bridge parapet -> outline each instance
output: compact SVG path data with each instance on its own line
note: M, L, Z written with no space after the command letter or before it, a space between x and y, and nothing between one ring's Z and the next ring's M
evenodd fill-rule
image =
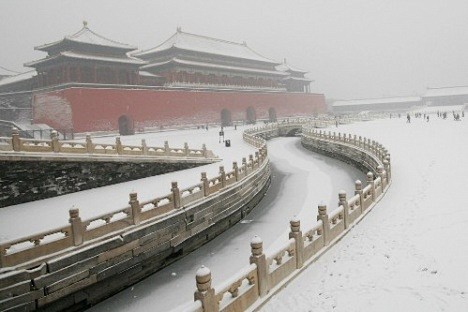
M340 191L338 195L338 207L330 211L323 203L318 206L317 221L315 225L307 229L302 229L300 220L294 216L290 222L291 231L288 242L274 250L263 251L263 241L257 236L253 238L250 244L251 248L250 265L236 273L221 285L211 286L211 274L207 268L203 267L203 272L208 272L203 276L210 282L205 289L198 288L195 292L195 303L175 308L172 312L179 311L193 312L198 311L235 311L254 310L267 300L279 289L317 259L348 232L352 225L360 221L381 198L389 187L391 180L390 154L382 145L374 141L354 135L318 130L314 123L303 124L302 131L302 143L306 148L353 163L367 173L367 186L363 187L361 181L356 181L354 195L348 198L346 192ZM280 129L280 125L270 125L261 129L250 129L250 134L274 133ZM200 278L198 270L197 275L197 286ZM208 292L211 296L203 296Z
M11 138L5 137L0 137L0 152L15 152L40 153L46 157L55 153L71 154L102 155L136 156L182 158L180 157L201 158L215 158L214 153L203 144L202 149L195 149L189 148L186 142L183 147L178 148L170 147L166 140L164 147L150 147L146 145L145 139L142 139L141 145L137 146L127 145L122 145L120 137L116 137L116 144L94 143L90 135L86 135L85 142L62 141L58 139L57 132L52 131L50 140L40 140L20 138L18 129L13 128Z

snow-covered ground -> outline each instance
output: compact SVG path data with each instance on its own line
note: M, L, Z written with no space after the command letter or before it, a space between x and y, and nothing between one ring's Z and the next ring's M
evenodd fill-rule
M391 152L393 184L386 195L374 209L338 243L316 262L311 265L264 306L262 311L457 311L468 311L468 182L468 119L457 122L448 119L443 121L432 115L430 123L417 118L407 125L404 118L368 122L341 126L338 130L366 136L383 143Z
M405 117L340 126L337 130L363 135L383 143L392 154L393 184L384 198L348 235L272 299L263 309L269 311L468 311L468 196L464 193L468 185L468 168L466 164L468 121L442 120L431 116L430 123L417 118L407 125ZM299 215L304 228L315 221L317 203L322 200L332 208L336 207L337 191L342 188L351 193L355 178L363 179L362 175L338 161L313 154L301 148L298 139L282 138L269 141L269 154L272 161L273 175L272 186L264 200L242 223L235 226L195 252L121 293L91 309L97 311L145 311L156 308L162 311L193 299L195 270L203 264L211 268L214 286L248 263L250 237L257 234L264 238L266 250L287 239L288 219L295 214ZM84 218L125 206L128 200L128 193L134 189L145 199L168 193L172 179L179 181L182 187L197 183L201 172L207 170L210 177L218 172L219 163L171 174L139 180L0 209L0 240L6 240L64 224L68 218L68 209L74 205L80 208ZM241 141L242 128L226 130L226 137L232 140L234 148L227 148L218 142L218 129L197 130L139 135L122 138L123 144L138 144L143 136L150 145L161 145L167 138L172 146L181 146L187 140L191 147L200 147L203 142L224 160L225 167L230 168L233 161L252 153L253 149ZM113 142L114 138L103 138L99 141Z

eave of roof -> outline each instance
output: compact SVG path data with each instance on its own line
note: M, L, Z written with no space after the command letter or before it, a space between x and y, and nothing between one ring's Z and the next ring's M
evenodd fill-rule
M67 41L73 42L81 44L86 44L96 46L106 47L116 49L127 51L133 51L137 49L137 47L130 45L118 42L104 37L96 33L91 30L85 25L81 30L74 34L67 36L60 40L47 44L42 45L35 47L35 50L46 51L50 49L51 47L59 45Z
M1 80L0 81L0 86L4 86L9 84L16 83L18 82L27 80L32 78L37 74L35 70L32 70L27 72L14 75L7 77Z
M147 65L141 67L141 69L147 69L151 68L164 66L170 64L176 64L214 69L215 69L244 72L257 73L267 74L279 76L285 76L289 74L283 72L273 71L258 69L242 67L215 64L202 62L192 61L185 60L177 58L172 58L172 59L164 62L156 63L151 63Z
M131 57L123 58L109 57L92 55L82 54L77 53L69 51L65 51L58 54L38 60L23 64L28 67L33 67L39 64L47 63L47 62L58 59L62 57L76 59L82 59L100 61L115 63L132 64L139 65L148 64L145 61Z

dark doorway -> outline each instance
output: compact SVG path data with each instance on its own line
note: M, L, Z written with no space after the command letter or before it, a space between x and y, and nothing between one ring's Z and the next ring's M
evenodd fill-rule
M247 108L246 113L246 123L249 124L255 124L256 122L256 113L253 107L251 106Z
M124 115L123 115L118 118L119 131L120 135L130 135L134 134L133 125L132 121L131 120L128 116Z
M275 108L270 108L268 111L269 117L269 121L271 122L275 122L277 121L277 117Z
M228 126L232 126L232 121L231 112L229 110L225 109L224 108L221 112L221 126L224 127Z

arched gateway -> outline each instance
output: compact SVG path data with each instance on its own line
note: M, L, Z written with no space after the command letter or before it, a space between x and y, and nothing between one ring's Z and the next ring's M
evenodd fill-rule
M131 119L127 116L125 115L121 115L118 120L119 132L120 135L129 135L134 134L133 123Z
M221 112L221 126L223 127L230 126L232 125L232 121L231 112L227 109L223 109Z
M276 122L277 120L277 116L275 108L271 107L273 108L269 108L268 112L269 116L269 121L272 122Z
M246 111L246 123L249 124L255 124L256 122L256 114L255 109L251 106L249 106Z

